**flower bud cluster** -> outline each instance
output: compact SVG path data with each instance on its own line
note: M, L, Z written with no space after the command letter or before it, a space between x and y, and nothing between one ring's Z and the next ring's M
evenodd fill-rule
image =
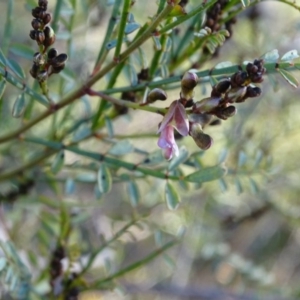
M225 37L227 41L228 38L229 39L232 34L233 30L232 29L232 25L236 23L237 19L234 17L225 22L224 26L222 28L221 21L220 23L222 17L223 11L227 5L230 1L231 0L218 0L214 5L209 8L206 14L206 21L204 25L203 24L203 28L207 27L211 29L212 32L216 32L220 30L221 29L226 29L229 33L230 35ZM206 47L204 51L209 51ZM214 53L217 54L217 51Z
M53 30L49 25L51 19L51 15L47 12L48 0L38 0L38 6L32 9L32 15L34 18L31 23L33 30L31 30L29 36L34 40L35 40L40 47L40 52L35 53L33 59L33 63L32 67L30 71L31 76L36 79L40 82L44 82L50 75L58 73L64 69L67 58L67 54L63 53L59 55L55 48L48 49L55 41L55 34Z
M263 80L263 76L266 70L263 66L263 60L254 60L254 63L248 63L246 67L246 71L239 71L235 73L230 77L222 80L212 88L211 96L194 103L193 99L194 93L194 89L198 82L197 74L192 72L186 72L182 78L181 85L180 99L173 101L159 126L160 137L157 145L164 150L164 155L166 159L171 159L174 154L178 155L178 147L175 140L174 133L174 127L181 136L190 135L200 149L206 150L211 147L213 140L208 134L204 133L203 128L207 125L215 125L217 119L213 120L213 116L224 120L236 114L236 107L231 104L243 102L248 98L256 97L261 94L261 88L251 85L254 83L261 83ZM147 103L151 103L157 100L166 100L167 97L163 90L156 88L149 93ZM189 116L186 111L188 107L193 107Z
M38 2L38 6L33 9L32 10L32 15L34 18L31 23L33 30L31 30L29 36L39 44L37 45L42 45L46 48L47 48L52 45L55 41L55 35L53 29L48 25L51 21L52 17L51 16L47 11L48 1L46 0L39 0Z

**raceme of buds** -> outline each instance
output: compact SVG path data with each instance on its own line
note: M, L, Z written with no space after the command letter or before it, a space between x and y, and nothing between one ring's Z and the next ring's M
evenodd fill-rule
M182 78L181 81L181 89L180 96L183 100L184 99L188 100L193 98L194 93L193 91L197 84L198 84L198 79L199 81L197 74L193 72L186 72Z
M31 39L35 40L39 46L40 52L35 53L33 59L33 64L30 73L32 77L37 79L40 82L44 82L47 78L53 74L58 73L64 69L67 58L67 54L63 53L62 54L58 54L57 50L53 48L49 50L48 49L55 41L56 37L54 31L49 24L51 21L51 15L47 12L48 2L47 0L38 0L38 6L32 9L32 15L34 18L31 23L33 30L31 30L29 35Z

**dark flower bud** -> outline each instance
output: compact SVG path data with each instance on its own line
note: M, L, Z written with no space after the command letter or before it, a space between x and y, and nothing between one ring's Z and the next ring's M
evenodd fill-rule
M44 56L39 52L36 52L33 57L33 61L35 64L39 66L39 65L43 65L45 62Z
M247 70L248 74L255 73L258 71L258 67L255 65L251 63L248 63L246 67L246 72Z
M50 26L46 26L44 30L45 38L43 45L46 47L48 47L52 45L55 41L55 35L54 31Z
M185 108L188 108L193 107L194 103L194 100L192 99L188 99L190 100L186 101Z
M246 86L242 87L238 87L230 90L229 91L225 96L225 100L228 102L232 103L236 102L240 102L243 97L245 96L247 89L247 87Z
M199 123L203 128L208 124L210 123L213 117L211 114L199 113L193 113L188 115L188 120L189 118L190 123Z
M36 40L38 44L42 44L45 40L45 36L44 32L40 31L37 31L36 34Z
M51 22L52 16L51 18L51 14L47 13L46 13L43 18L44 19L42 19L45 25Z
M46 80L48 76L48 75L47 71L42 71L38 73L37 77L36 77L39 82L42 82Z
M218 82L213 88L211 93L211 97L217 97L221 95L222 94L226 93L230 89L231 85L230 79L226 78Z
M195 113L208 113L221 104L222 100L222 98L218 97L207 97L209 98L205 98L195 103L192 110L194 114Z
M259 83L263 82L263 78L261 73L259 72L255 74L251 74L250 77L252 83Z
M45 10L47 10L48 1L46 0L39 0L38 2L38 6Z
M137 74L139 80L148 80L149 76L149 70L148 68L144 68L142 69L141 69L140 73Z
M48 60L52 60L54 58L58 55L58 51L54 48L53 48L49 49L49 50L47 54Z
M65 64L63 64L59 66L51 66L51 68L49 70L49 76L53 74L57 74L61 72L65 67Z
M232 75L231 79L231 83L233 87L241 86L245 85L248 78L248 76L247 72L243 71L240 71L236 72L236 73Z
M220 119L216 119L209 123L210 126L217 126L221 124L221 120Z
M147 102L150 103L154 102L158 100L162 100L163 101L167 99L167 95L165 91L159 88L154 88L156 89L151 90L148 95L147 98Z
M31 70L30 68L30 73L33 78L37 78L37 77L39 70L39 65L38 65L34 63L32 66Z
M33 19L31 23L32 27L36 30L40 29L42 25L41 21L38 19Z
M193 96L193 90L196 86L198 83L198 77L196 73L192 72L186 72L183 77L181 81L181 90L180 97L188 100L192 98Z
M32 40L36 40L36 36L37 32L36 30L31 30L29 34L29 35Z
M61 54L60 54L54 58L52 59L52 63L53 67L57 68L63 65L65 65L65 61L66 62L68 57L67 54L63 53Z
M258 87L253 87L249 86L248 85L247 90L244 96L240 101L235 101L238 102L243 102L246 100L244 99L250 98L257 97L261 95L261 89Z
M34 18L43 19L44 15L45 15L45 11L40 7L34 7L36 8L32 9L32 15Z
M223 120L227 120L228 118L233 116L235 115L237 110L236 109L234 106L227 106L229 107L219 109L215 111L215 115L219 118Z
M206 150L210 148L213 142L212 138L208 135L204 133L203 132L201 125L197 123L191 123L190 126L190 130L189 134L190 134L199 148Z

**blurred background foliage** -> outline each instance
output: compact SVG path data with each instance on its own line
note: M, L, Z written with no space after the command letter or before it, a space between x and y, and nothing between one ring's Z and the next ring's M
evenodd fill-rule
M286 82L273 68L261 83L262 95L239 105L237 115L218 126L210 126L205 131L214 137L214 145L207 151L200 150L190 137L178 140L182 154L189 153L175 168L164 162L157 144L157 128L162 116L141 110L118 110L94 97L84 95L61 110L0 145L0 247L0 299L242 299L299 299L300 199L300 118L299 91ZM220 47L212 41L196 48L195 28L203 29L205 11L161 36L149 39L127 61L107 74L92 87L118 99L123 98L125 89L134 91L140 69L150 67L149 81L176 78L172 83L162 86L168 92L168 101L154 105L163 108L177 99L180 91L179 76L192 67L200 71L209 70L221 62L231 61L234 65L260 57L277 48L280 56L299 47L300 36L299 3L284 1L251 1L231 2L227 6L220 22L225 22L228 16L237 17L231 25L232 36ZM103 65L113 59L115 48L109 44L106 57L100 52L110 20L114 1L98 0L49 0L48 11L52 13L52 25L57 37L55 48L69 55L67 66L60 74L48 80L49 95L57 104L91 76L97 60ZM31 26L31 9L37 5L37 1L0 0L0 45L3 54L9 61L8 73L17 80L5 81L5 74L1 73L2 92L0 118L1 137L17 131L45 111L46 101L37 82L30 78L29 71L37 46L28 36ZM176 177L219 165L226 165L227 174L209 182L197 183L186 180L167 180L156 175L168 173ZM136 1L131 9L132 22L141 26L156 14L160 1ZM203 76L195 90L194 101L207 97L216 78ZM22 118L12 118L13 105L20 95L25 96ZM118 43L118 27L112 27L112 37L105 43ZM200 4L190 0L184 8L188 13ZM146 86L133 95L141 100L147 91ZM117 21L125 1L117 1ZM75 145L73 151L64 151L61 143ZM129 43L138 31L128 34ZM163 51L155 62L161 43ZM55 267L63 275L55 277ZM292 76L300 77L295 68ZM210 54L209 49L217 51L217 55ZM99 153L105 157L90 157ZM136 171L134 165L145 169ZM5 70L2 57L1 70ZM95 117L100 110L100 119Z

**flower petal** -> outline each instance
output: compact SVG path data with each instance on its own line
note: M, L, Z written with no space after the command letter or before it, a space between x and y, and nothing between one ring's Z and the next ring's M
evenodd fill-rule
M177 130L182 136L187 136L189 132L189 123L188 119L184 106L178 101L177 100L176 109L174 114L174 118L175 124L174 126Z
M173 102L172 103L169 108L162 121L158 130L158 133L164 130L166 126L170 123L171 123L172 119L173 119L176 108L176 103L177 105L178 100Z
M174 137L174 130L172 126L173 125L167 125L161 133L160 137L158 141L158 146L163 149L164 149L164 157L169 160L169 159L173 158L172 157L174 153L176 156L179 154L179 150Z

